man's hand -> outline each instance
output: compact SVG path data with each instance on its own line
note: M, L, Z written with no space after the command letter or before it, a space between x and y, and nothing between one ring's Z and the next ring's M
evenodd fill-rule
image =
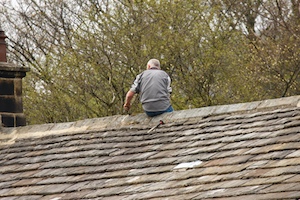
M124 104L124 106L123 106L125 111L127 111L127 113L130 109L130 104Z
M123 106L125 111L127 111L128 112L131 106L131 101L133 97L135 94L135 93L129 90L126 95L125 102Z

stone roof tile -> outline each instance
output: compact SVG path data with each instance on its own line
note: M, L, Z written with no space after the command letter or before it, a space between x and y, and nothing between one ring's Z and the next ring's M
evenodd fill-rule
M244 199L300 199L300 193L300 152L300 96L238 104L200 108L164 114L158 117L150 118L142 114L134 116L116 116L57 124L47 124L13 128L1 128L0 139L0 199L40 199L44 200L73 199L106 199L110 200L129 199L224 199L229 200ZM150 132L152 127L159 123L161 119L166 123Z

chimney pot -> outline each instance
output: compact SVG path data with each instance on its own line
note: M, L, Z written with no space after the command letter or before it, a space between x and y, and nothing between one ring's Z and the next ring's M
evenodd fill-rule
M5 40L7 38L4 32L0 26L0 62L7 62L6 53L6 46L7 48Z

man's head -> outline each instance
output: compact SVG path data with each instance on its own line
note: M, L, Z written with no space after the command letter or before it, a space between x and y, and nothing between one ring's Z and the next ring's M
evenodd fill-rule
M155 59L150 59L147 64L147 69L160 69L160 64L159 60Z

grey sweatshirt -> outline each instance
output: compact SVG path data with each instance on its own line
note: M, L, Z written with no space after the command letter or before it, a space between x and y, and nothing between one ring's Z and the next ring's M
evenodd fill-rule
M165 71L157 69L149 69L136 76L136 78L130 89L132 92L141 94L140 95L140 100L142 104L143 109L150 112L163 111L167 109L171 105L170 100L170 94L172 91L171 84L171 80L169 76Z

